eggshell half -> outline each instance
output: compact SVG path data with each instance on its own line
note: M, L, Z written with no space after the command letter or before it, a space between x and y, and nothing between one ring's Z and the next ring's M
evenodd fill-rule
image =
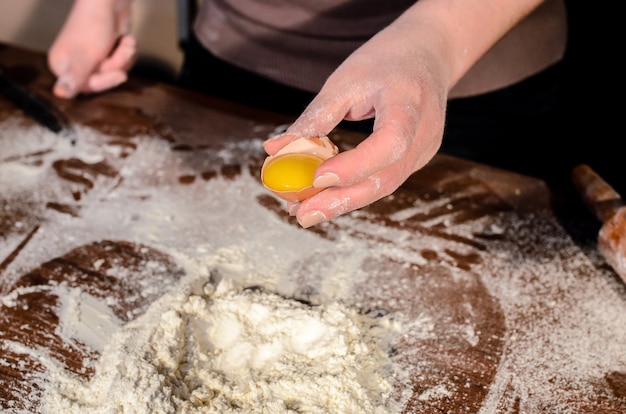
M279 157L282 157L289 154L307 154L319 158L322 162L338 154L338 147L326 136L321 137L299 138L288 144L276 153L266 158L261 169L261 179L264 186L279 197L287 201L298 202L310 197L323 189L308 186L298 190L284 191L274 189L268 186L265 181L265 172L268 166Z

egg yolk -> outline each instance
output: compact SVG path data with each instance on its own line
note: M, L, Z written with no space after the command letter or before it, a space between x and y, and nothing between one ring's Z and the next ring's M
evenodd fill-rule
M264 182L270 188L277 191L297 191L307 187L312 186L316 168L322 163L322 159L306 154L288 154L277 158L266 167L264 174Z

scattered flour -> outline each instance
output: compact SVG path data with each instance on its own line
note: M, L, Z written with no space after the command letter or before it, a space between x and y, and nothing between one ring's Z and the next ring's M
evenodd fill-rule
M62 285L55 289L57 294L61 301L61 305L58 312L60 322L58 332L59 336L70 341L79 341L102 353L104 346L112 335L118 331L123 324L111 310L107 303L92 296L78 288L72 288Z
M0 341L0 347L33 357L45 365L48 373L35 386L45 391L41 403L46 413L269 413L328 413L331 406L338 413L399 413L409 398L427 408L463 399L465 384L473 385L471 375L461 381L448 377L439 358L461 346L477 349L490 340L476 325L484 316L474 317L468 290L482 284L504 319L502 351L480 407L472 411L487 414L498 412L568 412L567 403L595 395L596 387L612 371L626 372L625 290L604 271L600 271L563 233L547 227L551 221L510 215L455 224L453 213L427 216L434 203L413 203L391 215L391 220L410 222L416 216L421 227L438 231L449 239L366 219L367 212L356 212L334 220L345 232L325 226L331 237L322 237L286 222L286 213L273 211L257 201L267 193L245 167L235 179L218 175L206 181L200 177L213 166L262 154L261 139L226 145L224 151L174 152L167 141L151 137L134 137L135 152L119 158L120 147L103 144L107 139L91 129L79 127L76 147L41 129L25 132L7 120L0 129L0 188L10 210L12 199L28 199L42 223L24 248L3 271L0 286L9 287L27 272L78 247L102 240L124 240L148 246L171 256L186 268L186 277L131 322L124 324L109 311L116 298L98 299L80 289L55 286L60 321L56 332L70 348L83 344L101 354L89 383L73 376L55 359L18 341ZM355 291L369 275L366 264L378 258L401 264L368 288L376 298L399 289L410 293L402 300L391 295L387 305L414 313L391 312L373 319L353 302ZM106 161L120 173L116 178L85 173L92 187L57 179L52 165L56 160L72 158L92 163ZM403 269L421 270L433 265L451 269L447 301L468 305L453 309L438 303L438 281L400 278ZM33 227L27 215L14 226L20 229L0 241L0 258L6 258L24 238L24 229ZM484 262L465 272L450 264L456 256L464 257L479 254ZM145 275L127 274L141 279L143 294L161 293L163 286ZM474 240L474 234L489 235L486 254L455 240ZM51 200L76 207L79 214L72 215L41 207ZM15 307L20 290L0 296L0 307ZM179 182L179 176L197 177L184 186ZM438 212L452 202L442 196ZM0 366L13 364L0 354ZM466 317L452 319L461 307ZM95 271L106 265L95 258ZM396 340L411 346L396 347ZM432 353L435 343L441 354Z

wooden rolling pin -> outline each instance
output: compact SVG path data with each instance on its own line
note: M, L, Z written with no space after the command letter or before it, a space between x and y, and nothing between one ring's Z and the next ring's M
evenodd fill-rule
M572 180L588 209L603 223L598 235L598 249L607 261L626 284L626 206L620 195L608 183L586 164L582 164L575 167L572 172Z

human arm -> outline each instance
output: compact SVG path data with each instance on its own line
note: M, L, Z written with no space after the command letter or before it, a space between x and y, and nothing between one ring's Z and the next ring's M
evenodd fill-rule
M325 136L344 119L357 120L375 117L374 129L371 135L352 150L343 152L322 164L317 170L315 185L327 189L298 204L289 204L290 214L295 215L302 226L307 227L362 207L392 193L412 174L428 163L439 149L443 134L446 106L449 91L480 57L508 31L541 4L542 0L524 0L505 2L478 0L420 0L394 22L367 42L344 61L328 79L314 100L283 135L264 143L267 154L273 154L293 139L303 136Z
M134 62L136 51L136 42L133 36L129 34L131 18L131 0L75 0L68 17L48 52L48 64L57 79L52 91L55 95L64 98L74 98L77 94L99 92L116 86L126 81L128 70Z

